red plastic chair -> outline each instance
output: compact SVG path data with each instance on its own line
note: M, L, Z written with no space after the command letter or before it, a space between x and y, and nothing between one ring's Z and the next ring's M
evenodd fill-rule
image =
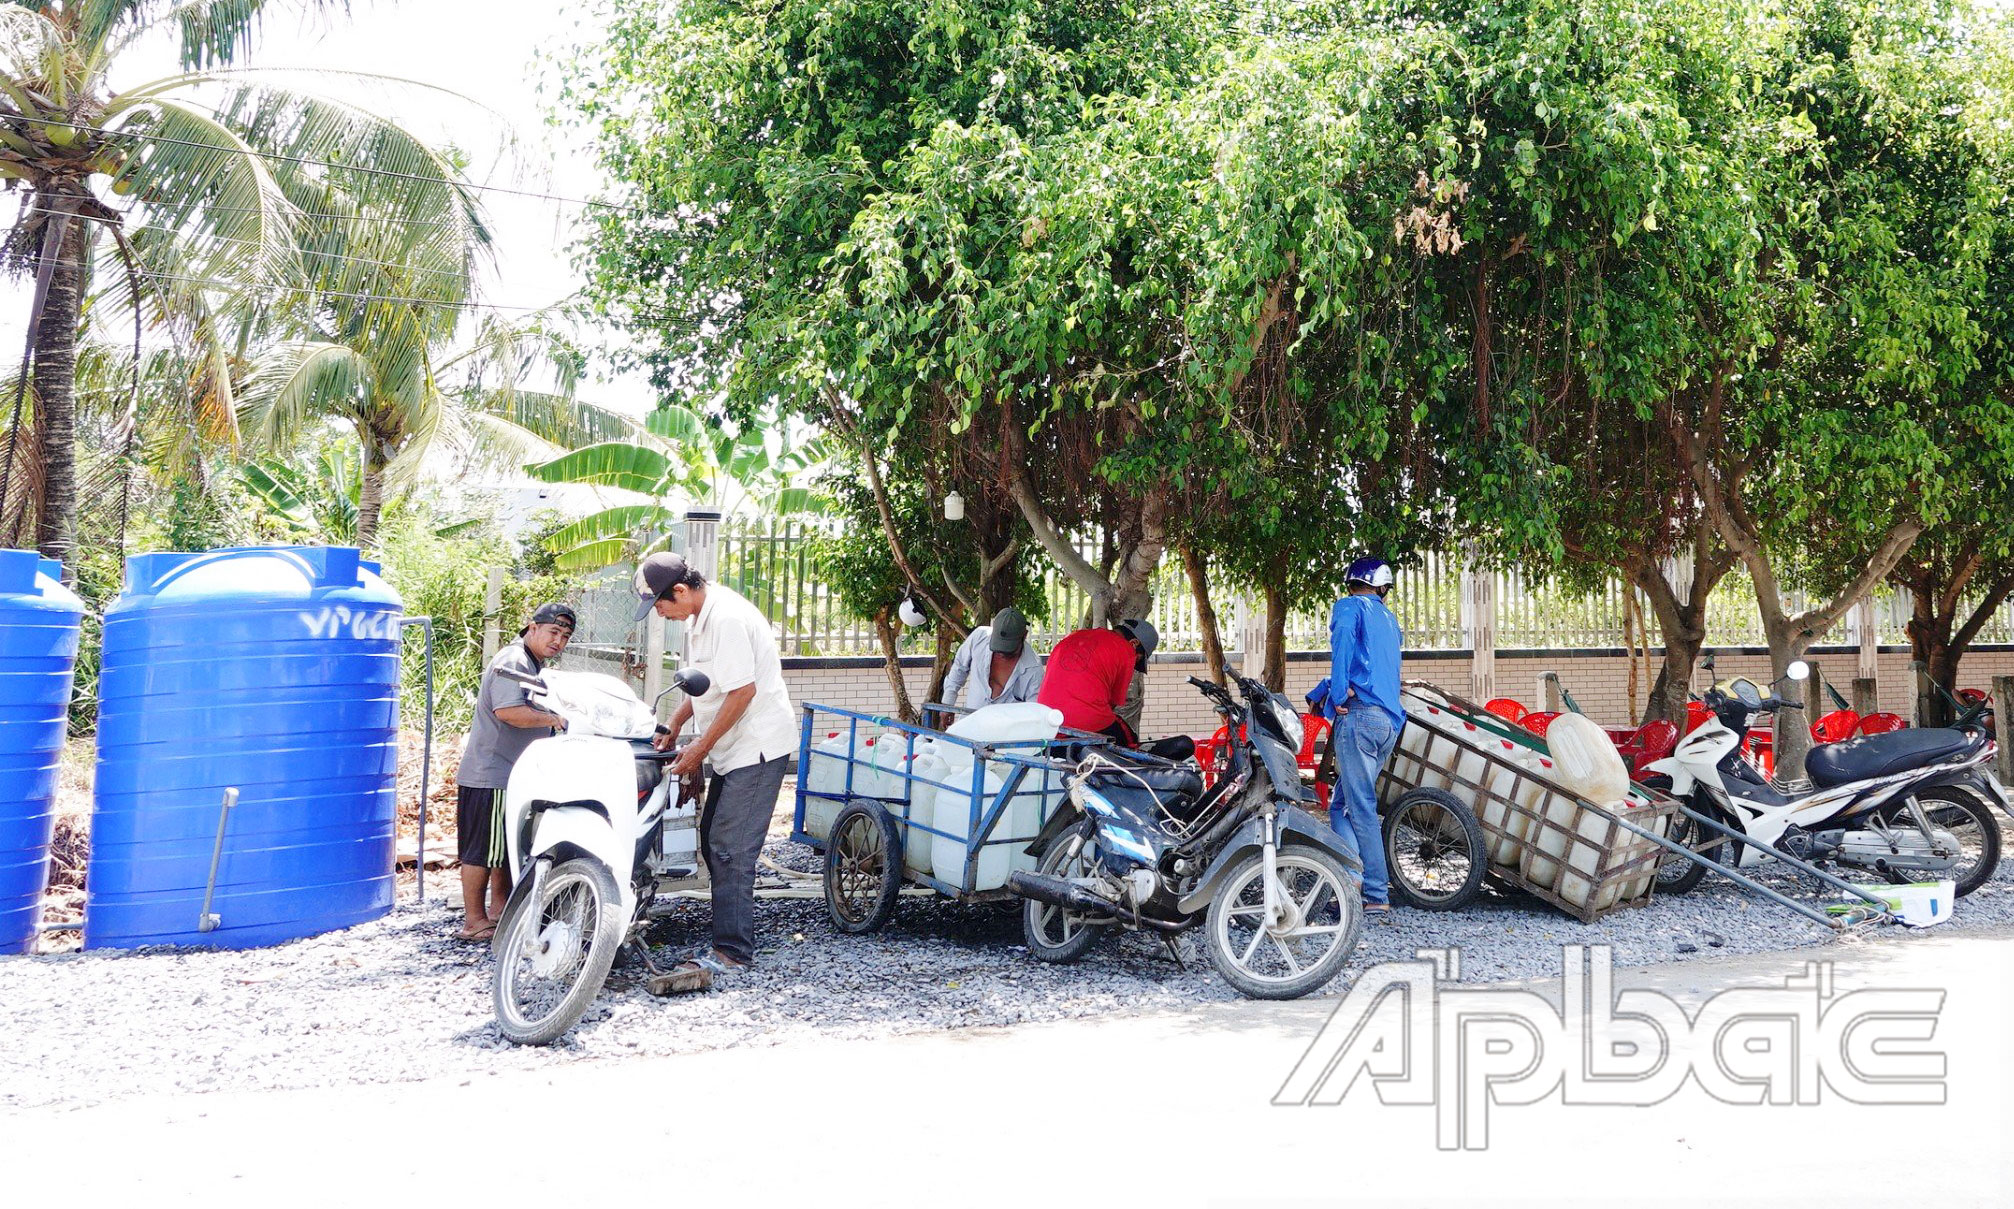
M1957 691L1956 695L1967 708L1985 703L1988 699L1988 695L1985 691L1974 688L1964 688Z
M1908 728L1908 721L1900 715L1887 712L1879 712L1865 716L1861 719L1858 729L1860 735L1872 735L1893 732Z
M1683 731L1688 734L1697 729L1713 717L1712 711L1702 703L1694 701L1687 704L1687 720Z
M1773 776L1773 730L1767 726L1751 728L1748 732L1742 745L1749 757L1766 776Z
M1552 722L1561 715L1559 711L1529 712L1520 720L1520 724L1531 733L1542 738L1545 736Z
M1850 710L1836 710L1823 715L1811 728L1812 740L1819 745L1840 742L1855 735L1862 720L1857 712Z
M1493 698L1485 704L1486 711L1513 723L1519 723L1531 712L1514 698Z

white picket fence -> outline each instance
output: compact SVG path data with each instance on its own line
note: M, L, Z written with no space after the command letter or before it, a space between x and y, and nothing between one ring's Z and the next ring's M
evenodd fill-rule
M795 519L749 518L726 521L719 528L717 578L752 600L774 624L784 654L794 656L855 656L881 653L871 621L852 614L822 577L812 547L820 522ZM1638 593L1637 614L1648 634L1625 627L1626 599L1633 590L1614 580L1592 593L1576 593L1513 568L1486 573L1495 591L1495 649L1596 649L1661 643L1654 614ZM1398 570L1390 602L1400 621L1408 649L1461 651L1473 642L1463 614L1464 566L1459 555L1430 553ZM575 643L634 650L642 629L633 619L629 568L616 567L592 577L582 595L582 626ZM1164 650L1199 650L1203 642L1195 604L1183 567L1172 558L1165 560L1155 579L1153 620L1162 633ZM1737 571L1718 584L1708 606L1709 646L1760 646L1765 640L1747 577ZM1047 617L1035 625L1037 642L1043 646L1084 623L1089 614L1087 593L1051 566L1041 582ZM1907 600L1885 589L1875 597L1874 621L1878 643L1905 642L1908 614ZM1286 636L1290 651L1328 648L1326 608L1291 615ZM1237 648L1238 602L1219 584L1214 601L1226 648ZM1982 643L2014 642L2009 609L2002 609L1978 640ZM1844 622L1820 641L1842 643L1859 639ZM903 645L921 654L929 643L912 635Z

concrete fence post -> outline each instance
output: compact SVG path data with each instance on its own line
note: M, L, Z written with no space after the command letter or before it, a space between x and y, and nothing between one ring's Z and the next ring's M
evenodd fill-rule
M1851 696L1852 708L1864 717L1880 711L1878 682L1874 677L1856 677L1852 682Z
M1485 702L1495 696L1494 653L1496 638L1496 586L1494 573L1471 565L1464 566L1461 579L1461 618L1464 641L1471 651L1470 694L1475 701Z
M1992 683L1996 728L2003 732L2014 717L2014 676L1993 676ZM2007 734L2001 733L1996 756L1996 776L2003 785L2014 784L2014 743L2009 743Z
M505 568L493 567L489 569L484 599L483 666L486 670L500 648L502 591L506 575Z
M1561 712L1564 708L1560 682L1555 672L1539 673L1537 681L1536 699L1539 703L1538 709L1547 712Z

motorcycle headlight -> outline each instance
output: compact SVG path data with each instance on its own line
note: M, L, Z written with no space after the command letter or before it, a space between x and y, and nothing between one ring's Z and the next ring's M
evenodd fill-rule
M1305 735L1304 726L1301 716L1276 695L1268 703L1269 713L1276 727L1284 737L1289 747L1298 751L1302 745Z

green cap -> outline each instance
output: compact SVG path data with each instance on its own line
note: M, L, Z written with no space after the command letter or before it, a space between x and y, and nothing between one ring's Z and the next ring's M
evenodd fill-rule
M1025 645L1027 633L1027 622L1019 610L1010 606L1001 609L994 616L991 623L990 650L995 653L1006 654L1018 654Z

